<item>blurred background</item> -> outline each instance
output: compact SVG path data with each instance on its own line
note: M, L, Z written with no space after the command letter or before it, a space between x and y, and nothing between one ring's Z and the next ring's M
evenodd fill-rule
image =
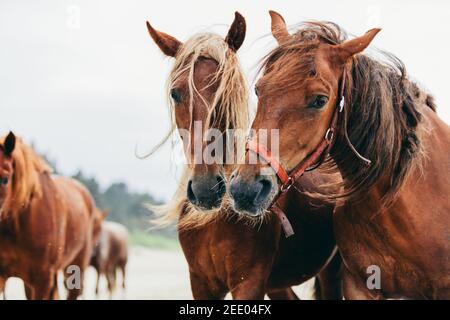
M269 8L280 12L292 27L304 20L329 20L338 23L351 34L358 35L373 27L384 28L372 43L376 47L394 53L404 62L411 77L436 97L439 113L446 122L450 123L450 91L448 85L450 46L450 2L444 0L424 1L364 1L348 0L334 1L262 0L244 1L230 0L224 1L74 0L0 0L0 136L12 130L46 157L58 173L76 177L88 186L100 207L110 209L109 219L125 224L131 231L132 253L136 285L148 285L130 296L137 298L190 298L190 293L186 266L177 242L174 228L162 230L148 230L150 213L143 207L143 203L168 201L176 188L183 156L168 143L152 156L140 161L135 155L146 153L161 140L170 126L165 93L165 83L172 61L164 57L148 36L144 21L149 20L154 27L183 41L197 32L211 30L225 36L237 9L247 19L247 38L239 53L242 65L252 86L259 60L276 45L270 34ZM152 273L163 271L169 282L168 288L154 290Z

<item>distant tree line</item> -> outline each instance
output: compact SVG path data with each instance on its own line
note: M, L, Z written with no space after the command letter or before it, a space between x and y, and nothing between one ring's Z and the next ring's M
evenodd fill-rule
M147 193L134 192L130 190L126 183L122 182L113 183L104 189L100 185L95 177L89 177L81 170L71 177L76 179L86 186L92 195L98 208L105 210L109 210L109 214L106 220L116 221L126 226L131 230L137 230L146 231L151 227L150 220L153 214L145 205L158 203L153 196ZM176 233L174 226L173 228L157 229L150 230L152 234L157 234L166 236L175 237ZM56 164L57 163L44 155L45 160L53 167L55 173L59 174Z

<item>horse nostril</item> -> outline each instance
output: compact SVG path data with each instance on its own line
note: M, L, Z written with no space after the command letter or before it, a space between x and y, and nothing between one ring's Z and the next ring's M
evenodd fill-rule
M196 206L205 209L212 209L220 206L223 197L226 191L226 186L225 181L222 176L218 175L212 175L205 177L199 177L193 178L188 182L187 189L187 197L190 202Z
M267 197L270 193L272 188L272 182L269 180L265 178L260 179L258 182L260 186L260 190L254 199L254 204L256 205L261 203L264 202Z
M189 200L190 201L195 204L199 202L198 201L193 191L192 186L192 180L189 180L187 188L187 196Z

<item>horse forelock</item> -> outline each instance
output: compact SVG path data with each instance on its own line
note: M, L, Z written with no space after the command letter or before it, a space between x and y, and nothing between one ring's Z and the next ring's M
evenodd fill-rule
M187 80L189 91L189 107L192 118L193 100L194 95L198 95L207 104L195 86L194 77L195 62L202 57L210 58L217 62L218 66L216 73L211 79L211 83L218 81L219 85L216 91L212 104L207 106L209 111L205 126L211 127L220 125L220 130L225 130L231 128L241 128L246 129L248 126L248 89L245 77L240 66L235 52L230 49L228 45L221 36L211 33L203 33L194 36L184 43L179 53L177 54L175 63L169 77L167 88L169 92L176 81L187 74ZM171 99L169 99L169 105L174 123L174 117L173 117L175 105Z
M42 187L40 179L40 174L49 174L53 171L48 164L29 146L24 143L21 139L17 139L15 148L12 154L13 160L14 171L11 183L11 189L5 200L2 210L3 212L3 217L16 214L17 213L28 205L31 200L32 196L42 196ZM2 145L6 137L1 137Z

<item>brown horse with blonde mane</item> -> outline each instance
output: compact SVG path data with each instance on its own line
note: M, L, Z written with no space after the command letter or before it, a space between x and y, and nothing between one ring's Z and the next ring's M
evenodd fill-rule
M303 163L314 163L325 157L321 167L328 172L341 172L343 179L342 188L330 193L318 193L313 197L338 203L334 218L335 234L345 265L344 276L344 296L348 299L376 299L401 297L424 299L450 299L450 202L448 198L450 191L450 128L436 114L433 98L408 78L403 64L391 54L386 54L383 61L361 53L372 41L380 29L373 29L361 36L350 40L337 24L326 22L307 22L294 34L289 34L283 18L275 12L270 12L272 19L272 31L279 44L265 59L261 76L256 86L259 99L257 112L252 129L278 129L280 135L279 160L285 171L292 177L299 177L298 170ZM243 184L251 188L257 183L262 164L240 166L229 189L239 189ZM265 199L253 210L262 212L279 193L280 181L273 175ZM373 274L380 277L379 285L367 285L368 277Z
M312 205L309 197L293 192L283 206L297 234L287 240L283 234L280 222L275 216L267 216L265 220L247 219L230 208L225 192L225 182L235 165L216 163L208 164L190 161L174 200L165 209L165 216L157 223L164 224L178 218L179 239L189 266L192 293L195 299L223 299L228 292L236 299L263 299L265 294L274 299L298 299L290 286L300 284L316 275L316 297L322 299L341 299L339 274L340 260L336 253L331 218L333 207L317 201ZM175 58L175 65L170 75L168 85L174 122L172 127L189 132L188 136L183 136L186 158L199 160L192 141L202 138L206 143L206 128L216 127L225 138L224 149L236 142L236 149L244 148L243 139L234 139L227 135L226 129L247 129L248 105L248 94L246 81L239 65L236 53L244 41L246 28L245 20L238 12L226 38L210 33L200 34L183 43L147 24L150 35L164 54ZM297 187L314 191L315 179L323 180L316 176L310 176L311 180ZM203 124L202 137L195 137L194 122ZM202 143L202 154L208 144Z
M83 282L83 271L88 265L92 248L92 232L94 203L90 194L82 185L71 179L51 175L51 168L31 148L15 137L12 132L0 140L0 278L18 277L24 280L27 298L32 299L54 299L58 297L57 282L57 272L70 265L78 266L80 270L80 286L69 291L68 298L75 299L81 294Z

